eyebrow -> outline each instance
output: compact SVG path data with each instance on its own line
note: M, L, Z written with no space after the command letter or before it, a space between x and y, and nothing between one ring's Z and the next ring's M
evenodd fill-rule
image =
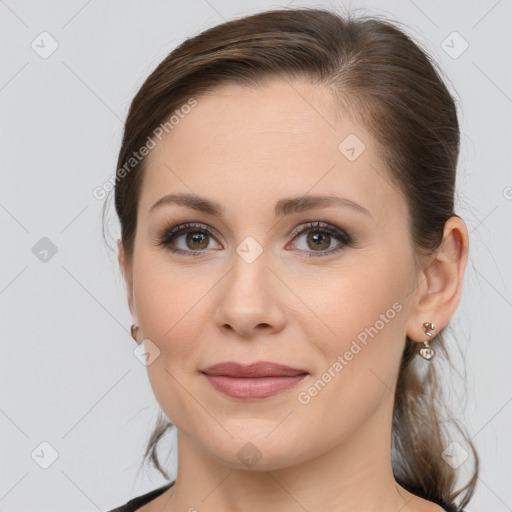
M349 199L333 195L308 195L281 199L276 203L274 212L276 217L280 217L313 209L332 206L345 207L351 208L363 214L371 216L370 211L361 205ZM150 207L148 215L157 209L165 205L174 205L187 207L197 211L213 215L222 218L225 210L219 203L193 194L168 194L160 199Z

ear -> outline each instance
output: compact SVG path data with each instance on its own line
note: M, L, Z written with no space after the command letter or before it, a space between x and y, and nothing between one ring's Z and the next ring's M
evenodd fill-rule
M420 272L418 284L415 293L415 300L407 325L407 336L414 341L421 342L427 339L422 324L428 321L436 325L432 333L433 337L445 327L457 308L461 295L463 278L468 256L469 242L467 229L463 220L454 216L445 223L442 243L434 255L429 257L424 268Z
M132 267L131 262L127 260L122 243L119 238L117 242L118 250L118 261L120 269L125 281L127 289L127 295L129 308L132 315L134 314L133 299L133 288L132 271Z

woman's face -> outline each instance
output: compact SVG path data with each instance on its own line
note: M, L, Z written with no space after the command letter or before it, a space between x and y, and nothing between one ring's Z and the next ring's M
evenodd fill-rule
M344 115L334 116L334 101L327 90L303 81L277 81L255 89L231 85L197 98L197 103L149 154L139 202L133 264L128 273L131 310L153 360L148 366L150 384L163 411L203 454L242 469L251 455L261 469L283 468L348 445L389 440L395 385L418 275L408 225L408 211L404 197L392 183L368 133ZM225 360L246 364L268 360L307 372L291 387L271 396L240 398L218 391L201 370ZM223 212L216 214L167 201L151 207L170 193L215 203ZM170 227L189 223L193 226L162 243ZM340 198L338 202L315 203L316 196Z

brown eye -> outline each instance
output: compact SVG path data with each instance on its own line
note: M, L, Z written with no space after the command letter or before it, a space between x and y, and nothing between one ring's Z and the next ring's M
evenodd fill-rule
M313 250L324 250L329 248L331 240L331 238L329 234L311 231L307 235L307 242Z
M352 238L344 231L332 225L315 222L294 231L293 237L293 241L300 240L305 237L304 242L299 244L299 251L307 254L308 257L312 257L329 255L339 251L353 244ZM339 242L333 248L331 244L335 241Z
M212 239L214 239L213 230L203 225L187 224L170 227L161 238L158 243L163 246L172 253L181 254L189 254L196 255L200 253L205 253Z
M298 248L300 253L304 253L307 257L326 256L340 251L349 246L353 245L353 239L345 231L330 224L315 222L294 231L292 235L292 242L305 238L303 246ZM158 244L163 246L172 253L187 256L201 256L207 254L211 241L215 241L216 237L212 229L202 224L184 224L171 227L158 240ZM337 245L332 246L337 240Z
M209 235L205 233L201 232L189 232L186 236L185 240L186 245L192 250L204 249L208 247L209 243L208 237Z

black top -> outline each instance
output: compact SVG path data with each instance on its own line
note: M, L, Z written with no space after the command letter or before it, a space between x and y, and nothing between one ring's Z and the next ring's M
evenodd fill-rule
M175 479L173 481L138 497L134 498L123 505L108 512L135 512L141 507L162 494L175 483ZM455 504L449 503L441 499L431 498L428 500L442 507L447 512L458 512Z
M175 483L175 479L173 481L163 486L153 490L143 495L137 497L130 500L125 504L121 506L108 512L134 512L144 505L150 502L150 501L164 493L165 491Z

